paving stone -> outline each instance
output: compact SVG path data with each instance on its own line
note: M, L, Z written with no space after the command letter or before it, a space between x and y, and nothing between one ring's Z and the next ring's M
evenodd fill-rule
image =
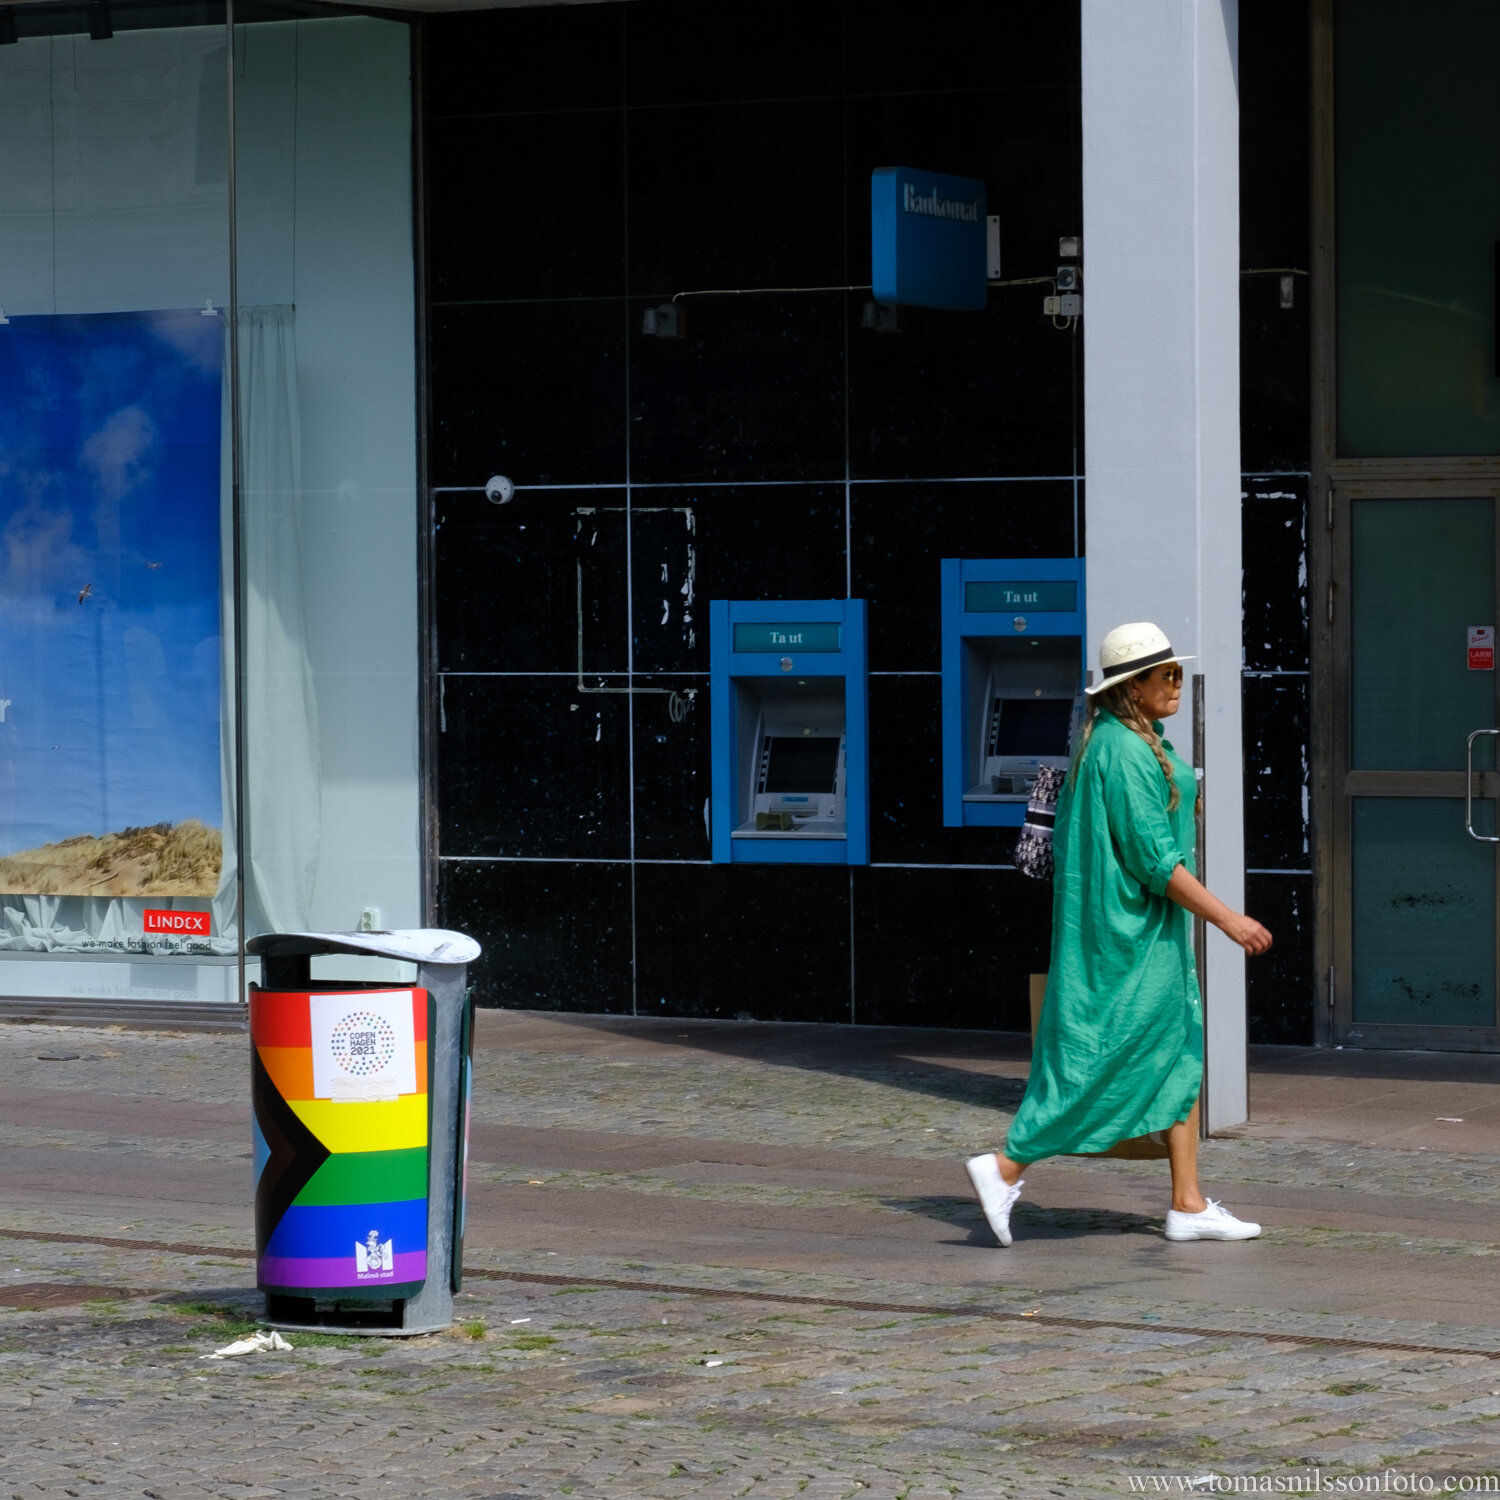
M256 1313L244 1123L245 1039L0 1028L0 1076L36 1103L30 1115L0 1099L0 1396L0 1496L298 1497L394 1493L630 1500L871 1496L884 1500L1127 1495L1130 1475L1289 1474L1317 1458L1340 1474L1489 1472L1500 1452L1500 1336L1482 1322L1388 1318L1259 1300L1235 1306L1194 1294L1202 1265L1185 1261L1170 1313L1117 1277L1038 1293L1009 1260L977 1286L889 1273L884 1259L724 1265L683 1236L659 1232L646 1253L623 1258L571 1242L515 1246L500 1227L472 1239L459 1315L484 1333L349 1345L296 1338L291 1353L203 1363ZM554 1202L647 1205L641 1237L683 1204L760 1214L829 1214L855 1250L938 1206L947 1235L979 1234L977 1214L955 1198L879 1187L892 1173L949 1171L957 1154L1001 1137L1014 1078L898 1059L789 1067L765 1049L652 1053L614 1022L576 1044L480 1049L475 1118L541 1155L475 1163L486 1192L563 1194ZM1492 1267L1500 1163L1493 1158L1269 1138L1207 1143L1205 1165L1221 1184L1311 1189L1337 1203L1383 1191L1436 1216L1468 1204L1472 1229L1430 1237L1330 1225L1276 1232L1310 1281L1338 1287L1376 1260L1404 1268L1392 1279L1440 1282L1450 1266ZM16 1197L22 1159L63 1176L73 1163L113 1162L89 1194ZM576 1152L585 1141L668 1151L657 1166L557 1165L547 1134ZM1064 1248L1110 1227L1094 1210L1032 1208L1031 1225ZM1105 1190L1161 1180L1156 1163L1070 1163L1073 1180ZM4 1287L67 1285L93 1300L9 1307ZM673 1293L613 1285L579 1293L521 1278L546 1274L577 1283L665 1283ZM1121 1216L1138 1258L1164 1249L1138 1213ZM108 1189L126 1181L194 1184L181 1195ZM35 1062L58 1039L83 1055L77 1064ZM1287 1337L1365 1339L1370 1349L1301 1343ZM1381 1339L1432 1346L1422 1353L1379 1347ZM1152 1329L1151 1318L1203 1330Z

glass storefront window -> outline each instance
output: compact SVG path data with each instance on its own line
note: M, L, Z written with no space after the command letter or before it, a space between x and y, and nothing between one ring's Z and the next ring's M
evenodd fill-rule
M238 1002L245 937L273 928L417 925L421 919L417 737L417 527L409 26L403 22L305 12L167 4L117 20L109 38L71 32L83 12L41 4L16 8L18 37L0 60L0 567L0 998Z
M403 22L257 5L255 24L235 26L235 227L240 428L246 932L409 927L422 923L418 747L417 478L410 28Z
M1500 453L1500 380L1497 376L1495 332L1496 245L1500 243L1500 115L1492 108L1492 65L1500 54L1500 10L1486 0L1434 0L1416 10L1403 0L1339 0L1335 14L1338 450L1345 457L1469 455Z

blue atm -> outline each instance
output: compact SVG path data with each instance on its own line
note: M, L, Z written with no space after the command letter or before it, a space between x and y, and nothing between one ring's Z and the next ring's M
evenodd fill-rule
M864 600L772 601L711 601L712 858L716 862L866 864L869 856L866 633Z
M1020 826L1036 771L1043 766L1066 767L1084 721L1084 563L1082 559L942 560L943 826Z

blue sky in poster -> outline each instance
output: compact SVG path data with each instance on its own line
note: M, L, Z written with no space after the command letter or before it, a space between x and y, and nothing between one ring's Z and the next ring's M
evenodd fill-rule
M80 835L193 818L220 827L220 457L222 321L193 311L62 317L16 317L0 333L0 856Z

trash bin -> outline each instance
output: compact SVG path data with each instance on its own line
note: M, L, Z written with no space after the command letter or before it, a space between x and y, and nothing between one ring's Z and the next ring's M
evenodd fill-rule
M272 1327L390 1335L439 1332L451 1323L454 1292L460 1287L474 1011L465 968L481 951L474 939L438 929L378 933L281 933L252 938L246 950L262 960L262 982L250 989L257 1282L266 1299L264 1321ZM375 956L417 963L416 984L312 978L312 959L330 955Z

